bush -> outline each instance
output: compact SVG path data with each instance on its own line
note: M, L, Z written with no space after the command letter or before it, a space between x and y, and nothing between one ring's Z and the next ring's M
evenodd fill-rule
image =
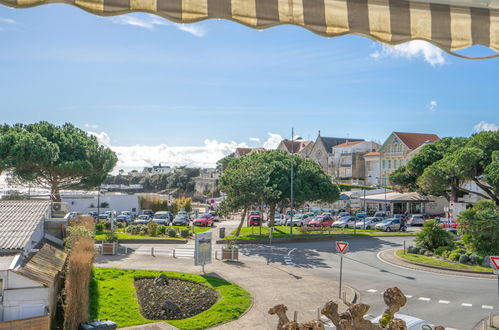
M126 228L126 232L133 235L138 235L144 233L144 235L147 231L147 226L145 225L131 225Z
M450 260L455 261L459 261L460 258L462 254L460 252L456 251L451 251L448 256L447 258Z
M158 232L158 224L154 222L149 222L147 226L147 232L152 236L157 236Z
M464 254L462 254L459 258L459 263L464 264L468 264L469 260L469 259L468 255Z
M168 236L172 237L176 237L177 235L177 233L175 229L171 228L168 230Z
M412 252L414 254L419 254L420 248L416 247L413 247Z
M425 251L424 254L426 256L433 256L433 253L430 251Z
M95 230L98 232L100 232L104 231L105 227L105 225L103 223L99 222L95 224Z
M413 252L414 248L412 246L408 246L410 247L407 247L406 252L410 254L415 253Z
M444 246L451 246L453 243L453 237L451 233L443 229L439 225L436 221L429 221L424 223L421 232L417 233L415 241L417 246L429 250L433 250L439 247Z
M184 238L188 238L190 235L190 230L186 228L187 229L182 229L180 232L181 237Z
M117 222L116 225L117 228L124 228L125 226L126 225L122 222Z
M471 264L481 265L482 261L482 260L483 259L478 256L474 254L472 254L469 256L469 260Z
M110 230L111 228L111 223L109 221L105 221L107 222L104 222L104 225L107 230Z
M450 251L450 248L446 246L442 246L438 247L433 251L435 255L442 256L445 254L443 253Z
M158 228L158 232L160 235L164 235L166 232L167 226L163 225L159 225Z
M428 253L428 250L424 248L422 248L419 250L419 254L422 255L424 255L427 251Z

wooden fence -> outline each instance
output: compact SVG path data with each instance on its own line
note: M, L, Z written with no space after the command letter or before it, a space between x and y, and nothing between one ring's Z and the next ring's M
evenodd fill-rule
M30 318L15 320L10 321L0 322L0 330L50 330L50 315L46 315L42 316Z

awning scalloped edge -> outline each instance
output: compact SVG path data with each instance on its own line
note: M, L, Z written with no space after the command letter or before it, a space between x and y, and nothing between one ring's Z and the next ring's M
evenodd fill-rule
M191 23L209 19L225 19L237 22L252 28L260 29L289 24L299 26L325 37L333 37L351 34L363 36L390 45L395 45L413 40L425 40L453 55L466 58L470 58L453 52L476 45L485 46L499 53L499 10L414 2L403 0L43 0L0 0L0 3L13 8L25 8L54 3L63 3L72 5L99 16L113 16L136 12L142 12L157 15L177 23ZM478 59L497 57L498 53L492 56L474 57Z

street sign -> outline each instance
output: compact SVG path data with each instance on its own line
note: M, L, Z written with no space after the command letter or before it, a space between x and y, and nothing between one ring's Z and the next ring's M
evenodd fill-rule
M490 266L493 268L494 272L494 273L499 274L499 256L490 256Z
M338 241L337 243L336 241L336 248L337 252L342 253L340 254L345 254L347 250L349 243L347 242Z
M195 233L195 252L194 256L196 266L202 265L204 270L204 264L210 264L212 261L212 232L204 232L202 233Z

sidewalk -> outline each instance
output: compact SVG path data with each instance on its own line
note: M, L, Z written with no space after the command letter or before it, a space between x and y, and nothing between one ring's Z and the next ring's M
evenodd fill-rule
M317 308L321 308L328 300L336 300L338 296L338 282L311 275L304 269L274 264L267 265L263 263L251 262L240 262L232 263L213 260L213 263L205 266L205 270L207 275L220 277L240 285L250 292L253 298L253 306L239 319L214 327L218 329L275 329L278 322L277 316L272 316L267 313L270 308L278 304L285 304L288 308L288 317L292 320L294 311L298 311L298 321L302 322L315 319L317 314ZM201 274L201 266L194 266L193 259L176 259L169 257L156 257L132 254L127 256L98 256L95 263L95 267L107 267L152 270L163 270L176 271L197 274ZM356 295L354 289L344 286L344 290L347 294L347 301L352 301ZM346 310L346 306L340 303L340 311Z
M473 329L474 330L490 330L499 329L499 314L497 314L492 316L492 322L493 326L490 325L490 320L488 317L480 321ZM485 323L485 328L484 326Z

